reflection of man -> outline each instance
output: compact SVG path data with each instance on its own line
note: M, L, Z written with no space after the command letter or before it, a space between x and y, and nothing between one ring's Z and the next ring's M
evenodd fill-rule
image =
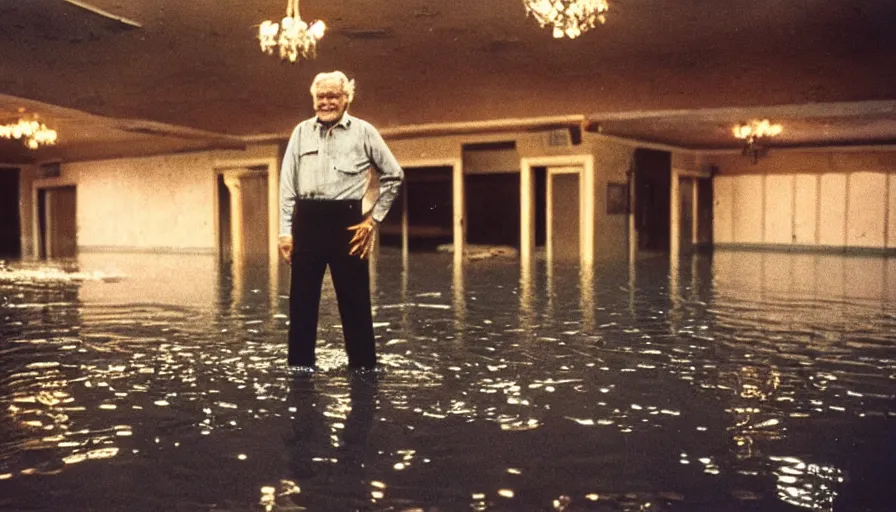
M386 216L403 180L403 171L377 130L367 122L349 115L346 111L353 98L354 84L341 72L319 73L313 80L311 90L316 116L302 122L293 130L283 159L280 189L280 254L292 267L290 293L290 318L288 364L306 372L313 372L321 286L325 270L329 266L338 304L350 368L371 369L377 364L371 315L369 274L366 260L374 241L376 225ZM367 189L371 168L379 173L379 196L370 212L362 212L362 199Z
M308 487L314 480L318 486L323 482L333 482L339 489L339 494L346 503L337 502L335 496L304 493L295 500L326 500L319 504L312 502L288 503L293 506L302 505L311 510L355 510L365 508L363 504L368 502L370 489L363 484L367 479L368 438L372 429L377 404L378 382L376 373L360 372L349 375L348 394L350 409L345 418L343 429L336 428L340 420L337 416L327 417L328 404L342 411L341 403L345 396L345 387L321 389L321 385L302 375L297 376L292 380L286 402L287 406L295 409L291 435L284 440L289 460L288 478L295 479L300 487ZM342 442L337 449L333 449L333 434L342 432ZM322 464L318 461L336 459L336 465Z

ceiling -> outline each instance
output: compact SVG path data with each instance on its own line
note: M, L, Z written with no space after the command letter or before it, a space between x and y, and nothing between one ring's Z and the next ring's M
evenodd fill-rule
M329 26L315 60L289 64L259 52L255 35L259 22L284 16L286 2L274 0L89 0L89 5L61 0L0 0L0 122L14 119L23 108L59 131L59 146L26 152L17 141L0 140L0 162L13 163L58 159L69 160L240 146L243 136L283 135L312 112L308 86L316 72L341 69L358 82L353 112L383 129L423 125L582 115L590 128L608 134L691 149L735 149L730 126L754 117L769 117L785 126L779 144L792 146L896 144L896 2L889 0L612 0L607 22L574 40L556 40L525 13L521 0L303 0L300 7L304 19L324 19Z

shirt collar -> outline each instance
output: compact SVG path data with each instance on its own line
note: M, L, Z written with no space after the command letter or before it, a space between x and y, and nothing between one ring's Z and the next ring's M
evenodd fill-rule
M347 110L340 119L334 126L339 126L347 129L351 124L353 117L349 115ZM315 126L321 130L324 126L315 115L314 122Z

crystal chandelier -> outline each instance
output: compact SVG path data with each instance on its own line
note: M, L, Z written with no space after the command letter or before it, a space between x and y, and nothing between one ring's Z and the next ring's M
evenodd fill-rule
M295 63L300 57L307 60L316 57L317 42L323 37L326 27L322 20L313 21L310 25L301 19L299 12L299 0L287 0L286 16L278 23L266 20L260 25L258 36L261 49L264 53L272 55L277 48L280 58Z
M605 14L608 10L609 6L606 0L523 0L527 13L532 15L541 27L553 26L553 38L561 38L565 36L573 39L594 27L598 23L604 24L605 20Z
M767 138L774 137L780 134L784 130L780 124L773 124L767 119L761 120L753 120L748 123L743 123L736 125L733 129L733 133L736 138L744 140L744 147L742 153L745 156L751 156L754 164L762 156L768 151L762 144Z
M23 139L24 144L30 149L35 150L41 145L54 145L57 140L57 132L49 128L44 124L34 120L19 119L16 123L12 123L0 125L0 137L10 139Z

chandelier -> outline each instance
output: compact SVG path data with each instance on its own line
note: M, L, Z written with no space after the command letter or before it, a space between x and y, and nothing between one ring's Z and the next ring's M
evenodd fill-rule
M778 135L784 130L780 124L773 124L767 119L762 119L736 125L733 129L733 133L736 138L744 140L743 155L752 157L753 163L756 163L760 157L765 155L767 150L762 143L767 139Z
M12 123L0 125L0 137L10 139L22 139L26 147L33 150L37 149L41 145L55 145L57 138L57 132L49 128L44 124L34 120L19 119L16 123Z
M296 62L300 57L307 60L315 58L317 43L323 36L326 29L324 22L320 20L314 21L310 25L301 19L299 12L299 0L287 0L286 16L278 23L266 20L260 25L258 34L261 50L268 55L273 55L276 48L281 59L288 60L292 63Z
M594 27L598 23L604 24L605 20L605 14L608 10L609 6L606 0L523 0L528 15L532 15L541 27L553 26L553 38L561 38L565 36L573 39Z

